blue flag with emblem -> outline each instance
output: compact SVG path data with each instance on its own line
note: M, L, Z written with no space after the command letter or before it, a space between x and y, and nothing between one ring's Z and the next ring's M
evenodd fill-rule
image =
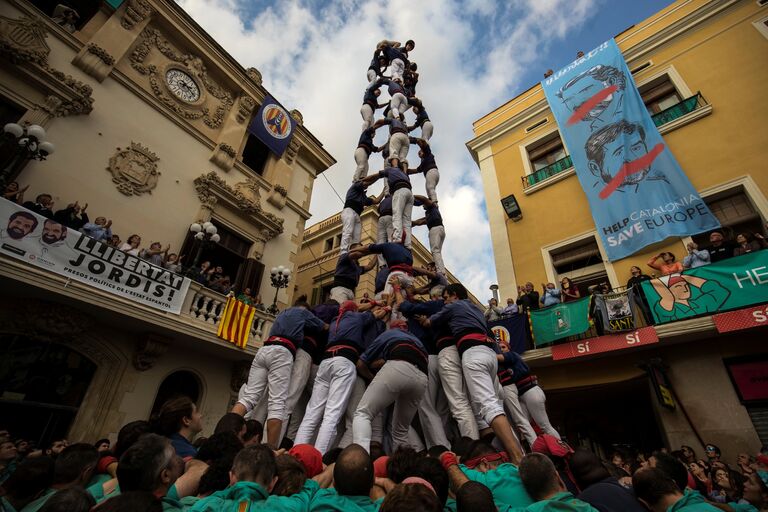
M267 96L248 127L248 132L255 136L265 144L278 158L282 156L289 144L295 128L295 121L286 110L272 96Z
M611 39L542 81L544 91L574 165L579 181L587 196L594 221L609 260L617 260L628 256L651 244L673 237L687 236L718 228L720 224L683 172L652 120L616 43Z
M521 354L526 351L527 347L526 327L525 316L521 314L514 314L496 321L488 322L488 325L498 343L506 343L512 351Z

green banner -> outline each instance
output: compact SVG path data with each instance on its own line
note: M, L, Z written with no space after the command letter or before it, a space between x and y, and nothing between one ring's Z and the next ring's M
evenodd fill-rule
M643 282L642 287L656 323L663 323L750 306L756 304L768 302L768 250L762 250L679 273L671 274Z
M574 301L560 304L529 312L535 346L544 345L565 337L581 334L590 328L589 314L590 296Z

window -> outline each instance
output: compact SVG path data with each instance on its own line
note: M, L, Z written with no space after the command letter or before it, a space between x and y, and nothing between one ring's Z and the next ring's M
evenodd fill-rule
M60 25L66 29L68 25L68 21L74 18L67 18L66 14L70 8L75 11L77 16L73 22L75 30L81 30L85 25L99 10L101 4L101 0L67 0L66 2L58 0L31 0L31 3Z
M565 149L558 133L556 132L542 141L537 142L535 146L528 149L529 158L533 171L538 171L553 164L558 161L566 157Z
M768 16L757 21L753 22L753 26L765 37L768 38Z
M270 155L270 150L264 143L252 134L248 134L248 137L244 146L241 159L243 163L256 173L262 175L265 167Z
M243 265L246 261L252 242L244 238L215 220L211 220L217 228L220 239L219 243L201 243L194 238L192 233L188 232L180 254L185 254L184 267L194 265L195 260L199 264L208 260L214 267L218 266L222 267L223 275L230 277L230 281L236 290L240 290L246 287L250 287L252 291L259 289L262 271L255 272Z
M583 296L587 294L589 287L605 282L610 282L595 235L591 235L585 238L555 249L551 249L549 252L558 286L563 277L568 277L578 286Z
M25 109L17 105L4 97L0 96L0 126L4 126L9 123L18 123L20 119L25 113ZM4 169L9 165L16 154L10 144L2 144L0 147L0 168Z
M324 252L328 252L332 250L334 246L334 236L330 238L326 239L324 243Z
M652 116L681 102L682 98L667 74L660 77L641 87L640 94L647 109Z
M742 187L738 186L719 193L708 196L704 198L711 211L721 223L723 233L727 239L734 239L737 234L744 232L765 234L763 227L763 222L759 212ZM692 237L694 242L705 248L709 243L709 233L703 233Z
M334 247L340 247L342 235L340 234L335 237Z

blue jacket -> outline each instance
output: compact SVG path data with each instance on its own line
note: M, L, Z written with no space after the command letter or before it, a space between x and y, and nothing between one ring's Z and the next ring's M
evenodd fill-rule
M362 349L365 345L364 338L364 329L375 321L375 318L371 312L350 312L345 313L340 317L330 323L329 327L328 346L342 342L350 342L355 344Z
M334 286L342 286L354 291L358 284L360 276L363 272L363 268L359 265L357 261L349 257L348 252L340 256L337 263L334 274Z
M388 360L389 350L392 345L403 342L408 342L413 344L426 354L426 349L419 339L410 332L399 329L389 329L380 334L368 347L360 357L361 360L368 363L378 359L383 359Z
M549 306L559 304L561 300L560 301L561 291L555 287L554 289L546 288L542 300L544 307Z
M444 306L442 310L434 314L430 318L430 323L435 327L439 327L445 323L449 326L452 334L457 338L469 332L487 333L488 329L483 312L466 298Z
M361 182L355 182L348 190L345 199L344 208L350 208L357 213L361 214L365 206L373 204L373 202L366 194L366 190Z
M406 247L401 244L393 243L383 243L379 244L372 244L368 246L369 252L375 254L381 254L390 268L396 265L404 264L409 265L413 265L413 258L411 252Z
M278 336L286 338L292 341L297 345L301 342L305 328L316 329L322 329L325 323L308 310L303 307L290 307L279 314L276 318L270 331L269 336Z

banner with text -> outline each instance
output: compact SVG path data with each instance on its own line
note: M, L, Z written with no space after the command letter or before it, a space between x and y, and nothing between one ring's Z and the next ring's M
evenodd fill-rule
M289 144L294 130L296 122L286 110L272 96L267 96L261 106L259 110L252 120L248 127L248 132L255 136L265 144L278 158L282 156Z
M525 352L527 345L525 316L520 314L515 314L487 324L493 333L497 343L503 342L509 345L510 349L519 354Z
M636 304L632 288L621 292L594 295L595 305L595 315L599 315L602 321L603 328L605 333L613 333L634 330L637 324L635 318Z
M581 334L590 328L589 313L591 297L587 297L571 302L558 304L537 310L529 310L532 331L535 346L539 347L565 337Z
M0 199L0 253L97 288L129 299L144 305L172 313L179 314L190 283L189 279L125 253L60 224L55 221L38 215L8 200Z
M656 323L663 323L685 319L704 314L711 314L768 302L768 250L763 250L727 259L716 263L642 282L643 289Z
M588 199L597 230L601 237L609 260L614 261L628 256L649 245L671 237L687 236L717 228L720 224L688 180L653 123L615 41L611 39L542 81L544 91L574 165L576 173Z

